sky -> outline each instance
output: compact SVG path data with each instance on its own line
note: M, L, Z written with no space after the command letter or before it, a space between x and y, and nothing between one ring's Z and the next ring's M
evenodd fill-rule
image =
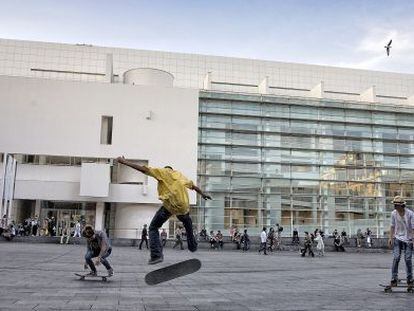
M82 43L103 46L203 54L344 67L414 74L414 1L410 0L272 0L186 0L111 0L0 0L0 38L69 43ZM391 38L393 41L390 56L386 56L384 47Z

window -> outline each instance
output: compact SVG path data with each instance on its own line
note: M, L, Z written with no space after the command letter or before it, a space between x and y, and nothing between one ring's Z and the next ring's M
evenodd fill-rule
M102 116L101 121L101 134L100 143L102 144L111 145L112 143L112 135L113 121L113 117L111 116Z

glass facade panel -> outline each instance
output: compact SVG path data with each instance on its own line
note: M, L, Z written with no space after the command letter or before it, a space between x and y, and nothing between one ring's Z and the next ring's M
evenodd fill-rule
M409 207L414 203L414 113L388 112L378 104L364 110L341 108L326 108L327 103L319 104L315 101L300 101L290 97L288 105L285 98L274 97L274 102L263 103L258 96L258 101L238 101L241 95L227 94L228 100L215 99L212 92L208 99L200 97L198 183L213 195L213 201L200 200L195 210L201 226L211 230L224 229L232 226L247 227L252 234L260 233L261 227L282 223L285 228L284 234L290 234L293 226L303 231L320 227L327 232L346 227L350 234L355 234L358 228L365 230L368 226L381 236L389 229L389 214L392 210L391 199L396 195L403 195Z

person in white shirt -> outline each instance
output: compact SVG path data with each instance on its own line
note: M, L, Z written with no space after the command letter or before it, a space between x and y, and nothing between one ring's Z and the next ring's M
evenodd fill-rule
M260 235L261 241L260 249L259 250L259 255L263 249L264 252L264 255L267 255L266 250L267 233L266 230L267 230L266 227L263 227L263 230Z
M414 212L405 208L406 202L400 196L396 196L392 202L394 205L394 209L391 214L391 220L390 237L388 242L390 247L393 247L393 258L392 271L391 286L397 286L398 282L398 267L402 250L404 250L404 257L406 266L407 282L408 286L413 286L412 261L413 244L414 226Z
M73 237L81 237L81 225L79 221L76 221L74 230L74 234Z
M319 231L317 231L315 239L314 239L317 243L317 247L316 247L318 255L319 256L324 256L324 243L323 238Z

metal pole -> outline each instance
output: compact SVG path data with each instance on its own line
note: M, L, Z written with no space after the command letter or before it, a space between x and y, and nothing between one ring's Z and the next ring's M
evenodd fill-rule
M4 153L3 158L3 165L2 174L2 178L0 186L0 208L1 218L5 214L3 202L4 198L4 188L5 184L6 168L7 163L8 153Z

